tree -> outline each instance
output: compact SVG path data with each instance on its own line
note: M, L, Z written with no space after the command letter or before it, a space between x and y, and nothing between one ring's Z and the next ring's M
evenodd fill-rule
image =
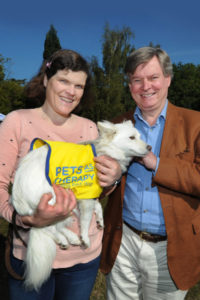
M153 42L150 42L149 45L149 47L157 48L161 48L160 45L161 44L153 44Z
M57 36L57 32L52 24L51 26L50 24L50 28L46 35L46 38L44 44L43 59L47 59L56 51L60 49L61 49L61 47L59 39Z
M15 109L23 108L24 106L24 88L25 80L23 80L7 79L8 69L8 64L11 60L8 58L4 58L0 53L0 112L4 114L6 114Z
M200 112L199 94L200 96L200 65L196 66L194 64L190 63L186 64L179 63L173 65L174 76L169 90L169 94L168 98L176 105L192 109L199 110Z
M91 65L92 78L93 82L93 87L94 109L90 111L89 117L96 121L104 119L112 119L119 114L128 109L133 102L131 99L126 79L124 73L124 69L127 57L135 48L130 44L131 40L134 36L129 27L123 27L120 31L119 29L111 30L108 24L106 24L103 36L103 56L102 67L100 67L98 63L98 59L94 56L92 57L90 65Z
M0 82L0 112L4 114L6 114L13 110L24 108L25 99L24 94L24 81L20 81L12 79L8 80L4 80Z
M8 64L10 63L11 59L9 58L4 58L0 53L0 82L5 79L6 76L7 78L6 74L8 70Z

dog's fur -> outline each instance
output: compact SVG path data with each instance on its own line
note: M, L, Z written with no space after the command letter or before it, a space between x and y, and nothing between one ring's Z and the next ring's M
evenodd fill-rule
M25 273L25 283L26 287L38 290L43 283L48 279L56 253L56 243L66 249L70 244L77 245L83 245L86 247L90 247L90 241L88 235L88 231L93 212L95 212L98 226L103 229L103 218L101 205L97 200L91 199L78 200L78 209L80 216L81 237L79 237L67 227L71 224L71 217L50 226L39 228L31 227L27 249L27 253L25 261L26 268ZM56 203L55 194L45 177L45 164L47 152L47 146L43 146L28 153L22 160L16 172L12 193L11 201L19 215L33 215L41 197L45 193L51 192L53 196L49 203L52 205ZM134 156L140 157L144 156L150 151L150 147L140 139L140 134L134 127L131 121L125 121L119 124L114 124L107 121L102 122L98 122L99 136L95 141L91 141L95 146L97 155L107 155L117 160L121 166L122 172L126 171L127 167Z

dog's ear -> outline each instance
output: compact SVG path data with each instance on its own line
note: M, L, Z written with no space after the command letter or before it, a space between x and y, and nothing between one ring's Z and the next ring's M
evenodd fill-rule
M126 124L131 127L131 126L134 127L134 125L132 121L130 120L124 120L123 123Z
M106 134L107 135L111 135L115 134L116 131L115 126L114 124L108 121L105 121L101 122L97 122L97 125L100 135Z

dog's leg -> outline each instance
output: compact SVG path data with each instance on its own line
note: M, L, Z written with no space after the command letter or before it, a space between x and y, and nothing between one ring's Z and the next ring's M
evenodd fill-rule
M95 201L95 206L94 210L96 214L96 220L98 229L102 229L104 228L104 224L103 217L102 207L98 200Z
M62 249L67 249L69 245L69 244L74 245L81 245L81 243L80 239L77 234L72 231L65 226L70 226L72 219L73 218L69 217L62 221L56 224L56 230L59 234L59 236L57 236L58 243ZM68 243L65 242L65 239L67 239Z
M81 234L82 246L86 248L90 247L90 242L88 232L89 232L89 228L94 210L95 206L95 200L93 199L84 199L82 200L78 200L78 205L80 212L80 230Z
M81 242L77 234L74 233L74 232L67 228L60 228L58 229L59 233L60 233L67 239L69 244L79 246L77 245L81 245ZM68 248L67 245L60 240L59 244L62 249L66 249Z
M47 228L48 232L48 233L57 245L59 245L62 250L67 249L69 248L69 244L68 240L65 235L61 232L60 233L60 228L59 228L56 223L55 225L50 226ZM61 228L61 225L60 226Z

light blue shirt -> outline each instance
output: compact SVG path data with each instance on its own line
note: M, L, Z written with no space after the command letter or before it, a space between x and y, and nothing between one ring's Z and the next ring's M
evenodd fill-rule
M156 186L152 187L152 181L153 171L149 170L139 163L134 162L130 166L127 173L127 177L125 189L123 213L123 220L139 230L161 235L166 235L164 218L159 195L158 190ZM143 140L152 147L152 152L157 156L157 168L159 163L159 156L162 138L165 124L168 101L166 101L166 104L157 120L155 125L151 126L143 119L139 108L137 107L134 114L135 126L139 131L141 135L141 139Z
M5 115L1 113L0 114L0 122L2 122L5 117Z

